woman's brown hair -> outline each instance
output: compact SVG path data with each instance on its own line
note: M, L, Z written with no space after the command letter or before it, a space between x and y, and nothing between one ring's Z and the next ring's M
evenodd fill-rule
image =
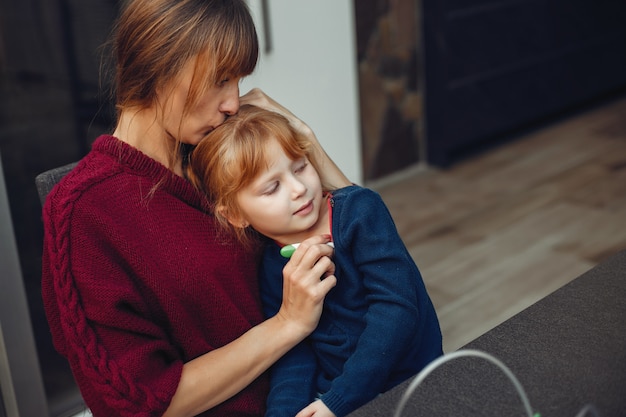
M311 158L312 146L311 142L290 125L287 119L280 114L251 105L242 105L237 114L229 118L212 132L205 136L191 153L186 174L194 186L207 195L214 209L215 215L223 228L234 233L243 244L251 244L256 233L248 228L234 227L227 219L242 217L237 202L237 193L250 184L267 166L267 145L272 140L276 140L288 157L294 160L306 157L316 170L315 161Z
M191 60L195 60L194 74L185 105L184 114L194 105L204 91L226 77L239 77L249 75L255 68L258 58L258 40L253 20L244 0L129 0L125 4L116 26L112 44L115 67L114 92L118 116L122 111L132 108L140 110L156 104L157 93L176 77Z

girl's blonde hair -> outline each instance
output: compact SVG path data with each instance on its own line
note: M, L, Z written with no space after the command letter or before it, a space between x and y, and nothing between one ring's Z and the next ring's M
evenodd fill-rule
M295 160L306 157L317 171L316 163L310 156L313 148L311 142L291 126L287 119L280 114L251 105L242 105L237 114L231 117L204 138L200 142L191 153L186 174L195 187L207 195L214 210L216 218L223 228L234 233L243 244L251 244L258 235L250 228L236 227L229 223L227 216L231 218L241 218L242 213L237 203L237 194L248 185L261 173L268 168L268 144L273 140L277 141L289 159Z
M115 64L114 92L118 116L122 111L132 108L141 110L157 104L157 92L172 82L188 63L195 61L194 73L183 113L187 113L207 89L226 77L239 77L249 75L255 68L258 58L258 40L253 20L244 0L127 0L116 25L112 45ZM173 165L180 161L179 142L170 161Z

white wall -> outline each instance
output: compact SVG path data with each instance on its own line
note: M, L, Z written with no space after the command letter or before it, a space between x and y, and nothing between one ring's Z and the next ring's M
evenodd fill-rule
M362 183L360 120L359 115L354 17L352 0L267 0L272 44L272 51L266 54L261 0L247 0L254 16L261 45L261 56L256 71L243 81L241 87L242 94L254 87L259 87L276 100L288 108L311 127L330 156L353 182Z

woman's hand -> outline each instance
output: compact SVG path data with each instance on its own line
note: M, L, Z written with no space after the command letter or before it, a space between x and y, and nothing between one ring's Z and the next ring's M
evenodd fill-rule
M330 235L317 236L304 240L298 247L283 270L283 298L281 307L277 315L288 322L293 324L306 335L310 334L316 327L322 312L323 302L326 295L336 284L336 279L334 275L335 267L331 259L333 248L327 244L330 240Z
M331 258L334 249L325 243L330 242L330 235L313 237L303 241L294 253L284 269L283 302L278 314L253 327L237 339L223 346L198 357L184 364L179 385L165 416L194 416L223 402L242 390L315 329L321 315L325 295L336 285L335 268Z
M319 168L319 174L322 180L323 185L328 189L336 189L353 184L349 180L325 152L311 128L286 108L271 98L258 88L254 88L240 98L240 104L251 104L283 115L296 130L304 136L308 138L314 146L313 157Z
M277 113L287 118L290 124L299 132L309 138L312 138L316 143L317 140L311 128L286 108L271 98L260 89L254 88L240 98L240 104L251 104Z

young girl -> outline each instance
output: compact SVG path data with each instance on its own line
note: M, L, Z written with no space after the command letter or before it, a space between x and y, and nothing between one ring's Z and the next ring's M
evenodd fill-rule
M330 235L334 246L337 284L326 297L321 319L315 331L273 366L267 416L305 416L344 416L381 393L419 372L423 367L442 353L441 334L436 314L419 272L399 236L389 212L380 197L371 190L355 186L330 190L323 185L310 155L312 144L294 129L283 116L257 107L247 105L241 107L238 113L205 137L191 154L188 172L191 182L207 194L219 222L247 244L254 242L258 232L268 238L262 263L260 283L263 306L267 318L276 315L283 302L282 270L288 260L279 252L286 246L316 235ZM298 258L300 249L296 249L292 256Z

